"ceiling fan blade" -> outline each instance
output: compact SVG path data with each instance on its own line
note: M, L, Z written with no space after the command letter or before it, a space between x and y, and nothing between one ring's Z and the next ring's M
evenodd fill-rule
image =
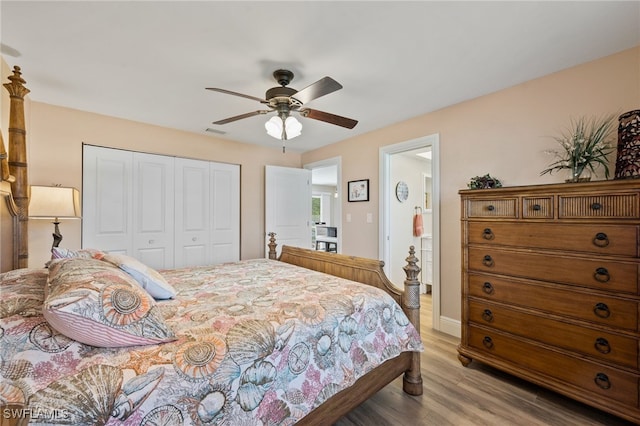
M325 77L304 88L291 96L304 104L320 97L341 89L343 86L336 81L329 77Z
M225 124L246 118L252 117L252 116L264 114L271 112L272 111L266 110L257 110L259 111L255 111L235 116L213 122L213 124L215 124L220 125Z
M206 88L206 90L209 90L218 92L232 95L242 97L253 100L263 103L267 103L267 101L263 99L252 96L239 93L224 89L218 88Z
M304 109L299 112L305 117L322 121L332 124L340 126L351 129L355 127L358 122L359 121L348 118L325 112L317 110L311 109Z

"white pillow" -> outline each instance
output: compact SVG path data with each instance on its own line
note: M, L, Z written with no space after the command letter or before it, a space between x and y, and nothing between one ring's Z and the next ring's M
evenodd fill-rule
M146 265L134 258L123 254L116 254L106 253L101 259L118 267L133 277L153 298L161 300L174 298L176 294L175 289L167 282L161 274L154 269Z

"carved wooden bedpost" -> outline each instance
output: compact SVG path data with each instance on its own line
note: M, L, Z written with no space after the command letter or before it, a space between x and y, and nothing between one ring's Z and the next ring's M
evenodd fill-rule
M10 83L3 84L10 94L10 119L8 131L8 140L10 159L8 163L10 174L15 177L15 181L11 184L14 201L18 209L17 241L18 261L17 268L26 268L28 264L28 218L29 190L27 170L26 134L24 107L24 96L30 92L24 85L26 81L21 77L20 67L14 66L13 75L8 77Z
M402 303L409 319L420 334L420 282L417 277L421 269L417 264L419 260L415 255L415 246L410 246L409 251L409 255L406 259L407 265L403 267L407 278L404 282L404 291ZM421 374L420 357L420 353L416 352L413 356L410 370L404 373L403 384L404 391L412 395L421 395L423 392L423 384Z
M2 134L1 129L0 130L0 181L7 181L11 182L16 181L14 177L10 175L10 172L8 162L8 155L6 151Z
M277 260L277 252L276 250L277 244L275 241L275 235L277 235L273 232L269 232L268 234L269 238L270 236L268 246L269 247L268 258L273 260Z

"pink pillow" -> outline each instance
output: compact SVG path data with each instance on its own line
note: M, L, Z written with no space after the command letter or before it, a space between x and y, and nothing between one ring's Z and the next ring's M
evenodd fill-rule
M85 344L100 347L122 347L126 346L156 344L175 340L173 332L165 323L153 299L129 275L117 268L101 260L78 258L68 258L53 261L49 268L49 279L47 295L43 307L43 315L52 327L68 337Z

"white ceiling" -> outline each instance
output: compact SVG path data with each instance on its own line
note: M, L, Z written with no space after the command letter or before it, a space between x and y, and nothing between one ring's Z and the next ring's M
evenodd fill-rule
M344 85L343 89L308 103L308 107L360 120L353 131L302 117L303 135L287 142L287 150L310 150L610 54L640 44L640 2L550 2L473 2L386 1L353 2L305 1L274 2L216 1L37 2L4 0L0 2L2 55L9 66L21 65L32 100L254 144L279 147L281 143L265 134L266 116L258 116L220 126L211 122L262 108L261 104L249 99L208 91L204 87L218 87L262 98L267 89L277 85L270 74L277 68L287 68L296 74L291 86L299 90L327 75ZM204 131L209 128L227 132L222 136Z

